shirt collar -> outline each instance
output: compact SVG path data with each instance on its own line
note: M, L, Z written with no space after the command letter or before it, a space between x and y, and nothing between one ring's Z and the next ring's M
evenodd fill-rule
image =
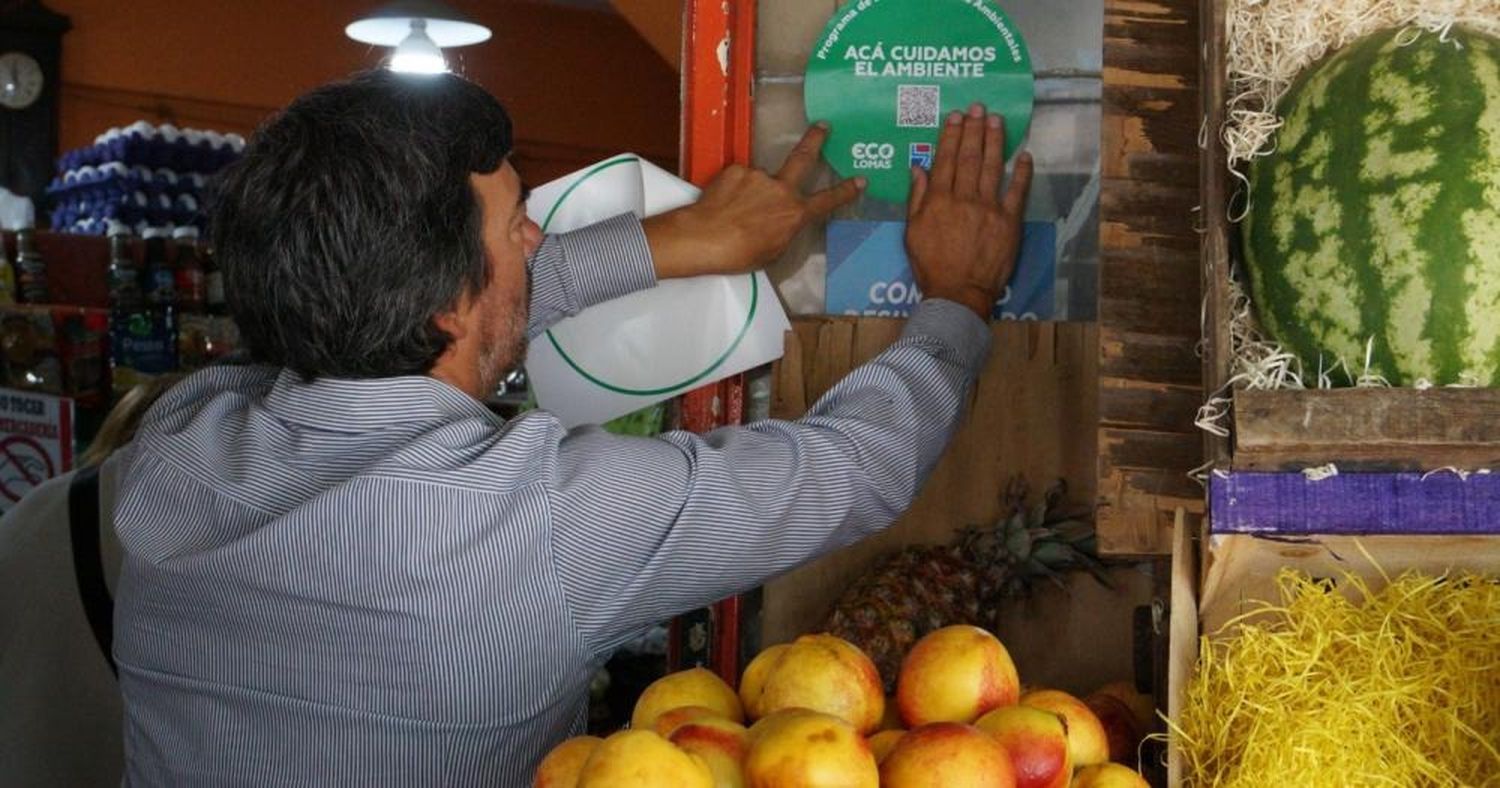
M448 384L428 376L407 376L369 379L319 378L308 381L292 371L282 369L264 402L267 409L279 418L324 430L357 433L403 423L458 420L472 418L486 418L499 422L499 417L490 412L483 404Z

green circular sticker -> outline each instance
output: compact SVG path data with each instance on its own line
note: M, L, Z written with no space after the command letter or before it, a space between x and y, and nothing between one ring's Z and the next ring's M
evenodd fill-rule
M1028 129L1033 105L1034 81L1029 53L1019 32L993 0L855 0L844 5L830 21L808 62L805 85L805 106L809 119L828 121L833 129L823 153L841 177L865 176L869 181L868 195L891 202L905 202L909 190L911 165L930 167L944 116L952 110L964 110L976 100L1005 118L1007 159L1014 154Z

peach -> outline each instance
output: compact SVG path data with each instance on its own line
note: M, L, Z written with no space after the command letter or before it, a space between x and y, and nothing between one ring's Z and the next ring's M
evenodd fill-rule
M1149 784L1141 775L1125 766L1114 763L1092 765L1080 770L1075 777L1071 788L1150 788Z
M878 763L882 763L907 731L896 729L883 730L868 738L868 744Z
M670 738L672 733L677 727L687 723L708 718L727 719L720 713L705 706L684 706L661 713L654 722L652 727L655 732L664 737Z
M884 698L880 677L872 661L859 649L846 641L830 635L805 635L787 646L762 653L747 668L741 687L741 697L754 716L765 716L782 709L803 708L835 715L851 723L863 734L878 730L884 711Z
M592 753L605 740L592 736L581 736L568 739L555 747L543 758L536 771L533 782L533 788L575 788L584 764Z
M1155 729L1159 720L1154 697L1150 694L1138 692L1132 681L1117 681L1100 687L1090 697L1105 695L1116 697L1130 708L1137 724L1137 729L1143 733L1148 733Z
M930 633L917 642L905 658L899 675L896 698L901 718L911 727L941 721L971 723L992 709L1015 704L1019 693L1019 681L1013 661L1002 643L990 633L978 627L960 625L943 628Z
M718 717L706 717L678 725L670 736L670 741L683 751L701 757L712 774L714 788L744 788L743 762L747 746L748 732L743 725Z
M1017 788L1067 788L1073 771L1065 722L1062 717L1052 712L1018 705L995 709L979 719L974 725L995 738L1009 754L1015 774Z
M1138 747L1144 735L1138 729L1135 715L1125 702L1113 695L1103 694L1095 694L1088 697L1084 702L1099 720L1105 731L1109 760L1117 763L1130 764L1136 761Z
M744 770L747 784L753 788L815 788L819 786L838 786L842 788L879 788L879 772L875 759L868 745L853 725L836 716L806 709L791 708L772 712L751 726Z
M970 725L951 722L939 722L925 725L906 733L880 767L881 785L890 788L1014 788L1016 784L1010 760L1004 749L993 737Z
M768 675L790 648L791 644L778 644L765 649L753 658L742 673L739 685L739 695L744 711L750 719L758 719L766 715L759 707L759 700L763 692Z
M1066 722L1070 754L1075 768L1108 762L1109 750L1107 736L1097 716L1081 700L1063 691L1046 689L1029 692L1020 699L1021 705L1052 712L1063 716Z
M577 784L578 788L713 788L713 780L709 768L700 757L684 752L651 730L626 730L608 737L596 747L583 766Z
M643 691L633 710L631 728L645 730L652 729L658 717L671 710L689 706L699 706L707 708L734 722L745 722L739 698L732 688L714 673L704 668L695 668L667 675L654 682Z

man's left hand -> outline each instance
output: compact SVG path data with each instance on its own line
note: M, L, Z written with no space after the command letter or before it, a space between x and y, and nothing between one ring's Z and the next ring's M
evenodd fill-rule
M643 223L652 254L658 279L714 274L732 274L758 270L777 259L806 224L824 219L836 209L855 200L866 185L863 178L847 179L827 189L804 195L802 184L814 170L829 132L825 124L811 126L775 175L736 164L725 169L705 187L698 203L648 219Z

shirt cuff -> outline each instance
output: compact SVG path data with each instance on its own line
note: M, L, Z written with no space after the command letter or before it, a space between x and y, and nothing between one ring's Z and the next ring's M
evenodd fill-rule
M555 236L566 261L564 269L571 273L576 301L579 310L644 289L654 287L657 283L652 257L641 222L634 214L627 212L606 221L572 232Z
M964 366L977 379L988 358L993 338L988 322L981 319L969 308L945 299L925 299L916 306L903 331L903 338L921 337L934 340L951 352L953 359Z

